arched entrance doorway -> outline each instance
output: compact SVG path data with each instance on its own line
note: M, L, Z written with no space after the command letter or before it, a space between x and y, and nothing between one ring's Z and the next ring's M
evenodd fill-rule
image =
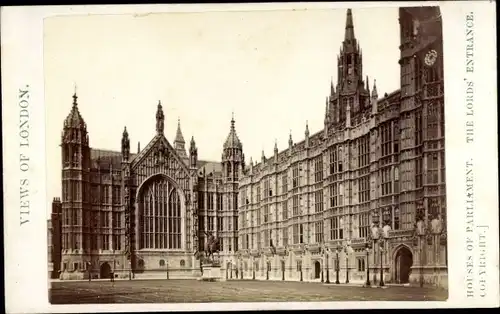
M398 250L395 256L395 279L396 283L404 284L409 282L410 271L413 264L413 257L411 251L405 246L401 246Z
M104 279L111 278L111 267L108 262L104 262L100 267L100 278Z
M314 266L314 278L316 279L320 278L321 272L321 266L319 261L315 261Z

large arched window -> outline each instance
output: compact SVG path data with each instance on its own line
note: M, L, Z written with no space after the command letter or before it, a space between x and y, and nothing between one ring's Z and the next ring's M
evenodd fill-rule
M152 249L181 249L181 204L178 191L170 182L164 179L152 181L144 187L142 194L141 203L142 210L141 221L142 232L141 235L141 247Z

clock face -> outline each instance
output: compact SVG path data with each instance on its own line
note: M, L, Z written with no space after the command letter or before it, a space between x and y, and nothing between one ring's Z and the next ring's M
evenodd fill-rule
M438 54L436 51L437 50L429 50L425 56L425 57L424 61L427 66L432 66L436 62Z

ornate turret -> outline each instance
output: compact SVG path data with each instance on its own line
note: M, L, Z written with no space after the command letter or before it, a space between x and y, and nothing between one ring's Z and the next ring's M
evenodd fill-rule
M187 156L185 146L185 142L182 134L180 122L180 119L178 119L178 123L176 135L174 142L174 148L177 152L180 157L183 158L187 158Z
M156 115L156 132L159 134L163 134L164 132L164 121L165 119L161 103L161 101L158 102L158 103Z
M376 84L376 80L374 80L374 83L371 96L373 100L374 98L375 100L378 99L378 94Z
M288 154L291 155L292 153L293 145L292 134L290 129L289 140L288 139L289 149Z
M87 131L85 122L79 111L76 92L76 87L73 97L73 102L71 110L64 122L62 134L61 145L63 149L63 167L79 167L86 168L90 167L90 158L89 137Z
M274 163L278 163L278 153L279 153L277 145L277 141L275 138L274 151Z
M306 121L305 136L305 146L306 148L309 147L309 134L310 136L308 125L308 121Z
M190 143L189 155L190 163L190 167L192 168L196 168L198 154L197 152L197 148L195 142L194 137L192 137Z
M230 132L224 144L224 150L227 149L237 149L241 150L242 149L242 145L237 135L235 128L235 121L232 117L231 122Z
M128 161L130 156L130 144L129 135L125 126L122 136L121 147L121 149L123 161Z
M64 129L70 129L68 128L76 129L80 130L86 133L86 124L84 120L79 111L78 106L77 99L76 90L73 96L73 103L72 108L70 112L64 122Z
M230 127L230 131L223 146L222 163L224 170L224 177L230 181L234 181L238 179L239 173L244 165L244 157L243 153L242 144L237 135L235 127L235 121L233 116L232 118Z
M266 159L265 155L264 150L262 150L261 159L262 165L265 163Z
M371 100L372 112L373 115L377 114L378 108L377 109L378 104L377 103L378 97L376 85L376 80L374 80L374 84L372 92Z

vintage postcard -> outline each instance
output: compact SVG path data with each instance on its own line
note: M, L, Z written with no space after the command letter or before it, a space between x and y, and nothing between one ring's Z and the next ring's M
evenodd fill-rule
M2 65L6 308L9 313L184 310L494 307L499 305L497 127L495 4L487 1L457 2L395 3L319 3L17 7L2 8Z

